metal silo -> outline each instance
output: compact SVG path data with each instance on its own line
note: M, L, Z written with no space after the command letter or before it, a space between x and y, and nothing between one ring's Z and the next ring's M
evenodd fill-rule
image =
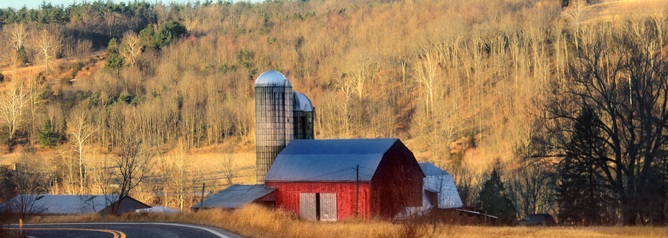
M314 118L315 110L310 100L305 95L298 92L294 92L293 115L294 113L294 139L314 139Z
M255 83L256 125L256 178L258 183L263 183L266 174L274 160L281 150L286 147L294 137L293 124L293 93L291 84L284 75L276 71L271 70L261 74L257 79Z

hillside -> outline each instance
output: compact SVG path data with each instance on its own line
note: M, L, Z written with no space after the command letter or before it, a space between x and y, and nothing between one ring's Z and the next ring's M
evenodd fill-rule
M72 192L76 190L76 159L84 157L89 168L104 168L106 159L113 157L126 145L140 143L142 150L174 171L187 168L188 191L195 190L201 181L210 181L220 188L226 184L217 172L227 166L213 161L232 156L234 169L243 177L236 182L253 183L245 177L254 163L254 122L253 81L261 73L272 68L281 72L292 82L294 90L308 95L316 108L316 138L359 138L398 137L423 161L432 161L459 176L477 181L497 161L511 169L518 162L535 129L534 122L550 83L563 76L573 46L571 32L576 23L591 23L663 13L667 1L633 0L600 2L584 6L561 8L558 1L522 0L494 1L352 1L279 1L257 4L227 3L169 8L161 5L138 5L148 13L137 14L111 6L99 16L92 13L53 22L25 24L28 38L38 39L39 32L59 32L64 43L54 64L39 77L43 62L36 39L26 44L21 66L14 68L16 57L3 56L3 98L16 92L18 82L35 82L24 85L39 103L25 105L17 124L2 120L2 138L7 138L0 155L0 164L28 161L49 168L38 172L48 174L62 183L51 191ZM13 53L11 34L18 23L3 25L0 49ZM143 186L139 191L149 198L157 193L151 189L169 187L163 179ZM59 139L51 149L38 139L40 134L56 135ZM82 131L91 133L82 147L74 143ZM178 24L186 28L187 34L171 37ZM90 176L90 190L98 193L97 180ZM161 32L170 32L169 40L157 42ZM162 172L154 166L147 174L156 178ZM143 50L130 50L133 43L143 44ZM117 39L115 52L108 42L113 38ZM123 62L111 65L112 55Z

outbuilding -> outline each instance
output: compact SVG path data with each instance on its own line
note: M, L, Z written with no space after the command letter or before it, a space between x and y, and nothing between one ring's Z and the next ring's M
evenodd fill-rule
M61 195L39 194L20 194L0 204L0 212L9 214L30 215L69 215L97 213L104 214L111 214L111 205L120 202L117 214L135 211L136 209L147 208L151 207L131 197L127 196L117 202L118 195Z
M451 174L429 162L423 162L419 165L426 177L424 178L423 197L424 195L423 206L428 209L434 207L432 208L446 209L461 208L463 204Z
M424 183L422 193L423 201L420 207L408 207L394 218L397 219L405 219L413 217L422 216L429 214L437 214L434 216L445 213L446 216L452 217L451 212L454 209L460 209L463 207L463 203L458 192L455 184L452 175L444 170L429 162L421 162L419 164L425 176L423 180Z
M269 188L262 184L250 185L243 185L235 184L209 197L201 202L194 205L191 209L195 211L202 209L222 208L223 209L236 209L241 207L244 205L252 203L261 204L269 207L273 207L275 203L275 188Z
M295 140L279 153L264 179L267 187L276 188L276 206L293 211L302 218L308 220L333 221L359 216L365 218L375 217L384 218L391 218L406 207L422 205L422 191L424 175L413 154L399 139L346 139L324 140Z

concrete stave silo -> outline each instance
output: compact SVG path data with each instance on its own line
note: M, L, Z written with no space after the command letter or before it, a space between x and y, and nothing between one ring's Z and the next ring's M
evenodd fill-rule
M257 79L255 85L256 119L256 179L258 183L263 183L266 174L277 155L294 138L293 121L293 107L294 95L291 84L284 75L276 71L270 70L260 75Z
M294 128L294 139L314 139L314 123L315 109L312 104L309 98L303 94L298 92L294 92L293 114Z

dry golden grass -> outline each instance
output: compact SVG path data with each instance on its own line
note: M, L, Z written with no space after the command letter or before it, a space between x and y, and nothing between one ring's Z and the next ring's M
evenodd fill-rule
M103 216L95 215L52 217L36 217L27 222L98 222L102 221L115 222L149 222L153 221L186 223L197 224L220 228L248 237L380 237L544 237L565 238L574 237L583 238L606 237L668 237L668 229L664 227L519 227L499 227L465 226L441 224L426 224L410 223L400 224L376 220L348 220L334 223L301 221L293 214L283 211L272 210L256 205L249 205L234 211L210 210L194 213L187 212L175 214L128 214L121 216Z
M18 162L20 158L20 154L16 153L11 153L13 154L0 154L0 165L12 165ZM3 145L4 150L8 150L4 147L6 147L6 145Z
M125 221L142 222L158 221L165 222L175 222L197 224L220 228L249 237L370 237L402 237L403 225L380 221L371 221L351 220L334 223L309 222L298 220L293 214L283 211L271 210L258 205L249 205L235 211L214 210L207 210L194 213L186 212L175 214L128 214L121 216L104 216L94 215L47 217L35 217L28 221L35 223L70 222L121 222Z
M235 172L235 178L233 182L243 184L255 184L255 153L251 152L229 153L231 154L210 152L208 153L194 153L188 157L190 157L192 167L197 168L202 168L203 172L220 172L224 166L223 162L223 158L227 156L231 157L232 165Z
M668 5L668 0L607 0L602 2L585 6L583 9L584 22L599 21L614 21L623 19L627 17L650 16L656 16L664 14L665 10Z
M545 227L488 227L466 226L448 226L440 225L435 227L424 226L419 229L424 229L417 233L427 237L543 237L566 238L584 238L607 237L668 237L668 229L661 227Z

